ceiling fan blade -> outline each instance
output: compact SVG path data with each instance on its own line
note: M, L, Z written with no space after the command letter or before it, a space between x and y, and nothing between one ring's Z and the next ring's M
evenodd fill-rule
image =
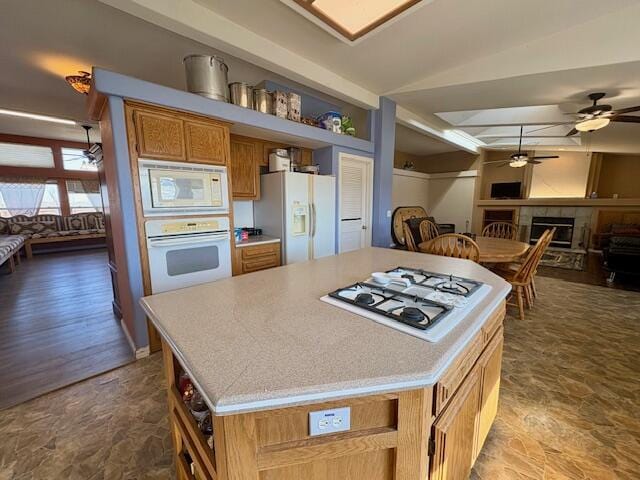
M530 160L526 163L534 165L541 164L542 164L542 162L535 160Z
M579 133L577 129L574 128L568 132L565 136L568 137L572 136L578 133Z
M549 159L558 158L560 157L556 155L551 155L553 156L538 156L530 157L531 161L532 160ZM539 161L538 163L540 163Z
M491 164L503 162L507 162L507 163L512 159L503 159L499 160L496 160L492 161L484 162L484 164Z
M613 122L637 123L640 123L640 116L624 115L617 115L611 118L612 123Z
M496 166L499 167L503 167L509 165L510 162L506 161L508 162L504 162L503 164Z
M616 115L633 112L640 111L640 106L636 106L632 107L629 107L615 110L614 114Z

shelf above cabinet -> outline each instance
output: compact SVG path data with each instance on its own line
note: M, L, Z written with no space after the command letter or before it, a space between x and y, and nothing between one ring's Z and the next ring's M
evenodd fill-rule
M134 78L99 68L93 68L93 87L94 91L89 100L97 111L99 103L95 101L95 95L114 96L159 105L207 116L233 124L230 129L232 133L284 143L294 146L316 149L332 145L361 151L365 153L374 153L374 142L359 138L338 134L319 128L288 120L228 103L217 101L198 95ZM94 112L89 113L95 118Z

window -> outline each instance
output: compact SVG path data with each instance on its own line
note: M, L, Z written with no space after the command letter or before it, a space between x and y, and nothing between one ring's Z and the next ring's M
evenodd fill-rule
M66 183L71 214L89 212L93 212L102 211L102 201L98 181L93 181L67 180Z
M62 148L63 167L65 170L86 171L97 171L97 167L95 163L89 162L82 149L68 148Z
M39 168L54 168L53 153L51 147L8 143L0 143L0 166L9 166Z
M59 189L57 183L46 183L45 188L44 195L37 214L51 214L60 215L61 213L59 195Z

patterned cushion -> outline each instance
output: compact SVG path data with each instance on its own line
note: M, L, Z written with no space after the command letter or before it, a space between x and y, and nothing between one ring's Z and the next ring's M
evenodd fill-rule
M104 217L102 212L93 212L84 214L88 221L88 228L104 228Z
M53 232L57 230L55 223L51 222L17 222L9 224L9 230L10 234L15 235L21 235L30 236L34 234L39 234Z
M0 238L0 264L4 263L8 258L16 252L22 247L24 243L25 237L18 235L2 235Z
M49 232L36 233L30 236L32 239L47 238L66 237L70 237L82 235L95 234L100 233L104 233L104 230L96 229L83 229L81 230L65 230Z
M3 235L8 233L8 228L9 220L6 218L0 218L0 235Z
M81 213L63 217L63 230L85 230L91 228L89 214L85 213Z
M58 215L51 215L47 214L45 215L37 215L33 216L19 215L7 218L9 224L16 223L32 223L36 222L41 223L53 223L56 230L61 230L63 222L62 220L62 216Z
M21 247L24 243L25 237L18 235L2 235L0 238L0 247L2 248L7 247L13 249L17 249Z

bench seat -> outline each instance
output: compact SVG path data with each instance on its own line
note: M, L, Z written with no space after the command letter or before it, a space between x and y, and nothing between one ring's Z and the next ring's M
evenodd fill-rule
M20 249L25 245L25 237L21 235L0 235L0 265L4 264L7 260L9 263L10 272L14 273L16 263L20 263Z

